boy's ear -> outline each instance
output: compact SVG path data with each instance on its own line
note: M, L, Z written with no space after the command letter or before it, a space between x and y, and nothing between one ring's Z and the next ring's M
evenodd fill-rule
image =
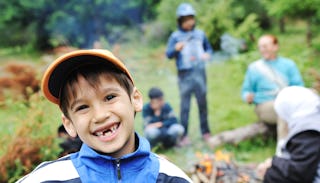
M134 88L132 97L132 101L135 109L135 112L139 112L142 111L143 103L143 99L142 95L138 89L136 88Z
M69 118L62 114L62 122L66 130L70 136L75 138L76 136L77 138L77 133L75 128L72 122Z

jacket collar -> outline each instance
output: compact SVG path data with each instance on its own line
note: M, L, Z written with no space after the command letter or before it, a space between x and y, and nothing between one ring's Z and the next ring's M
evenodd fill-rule
M116 161L120 162L122 168L126 169L126 173L127 172L133 171L132 172L136 171L147 161L150 154L150 146L147 140L141 137L137 134L135 134L135 138L136 142L138 142L136 151L132 153L126 155L118 159L111 157L106 155L100 154L85 144L83 144L79 152L73 162L76 168L78 167L85 166L90 169L98 173L104 174L106 173L106 169L115 169L116 167Z

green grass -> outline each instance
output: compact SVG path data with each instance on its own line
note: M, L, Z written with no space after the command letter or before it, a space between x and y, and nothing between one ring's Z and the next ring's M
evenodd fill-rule
M244 73L249 62L254 59L249 57L258 56L258 53L249 53L244 57L249 59L239 58L235 60L227 62L212 62L207 64L208 92L209 123L212 133L215 134L225 130L229 130L255 122L257 120L254 114L253 107L243 103L240 97L240 92ZM160 87L164 90L166 100L171 103L177 115L179 114L179 97L175 64L174 60L168 61L163 54L156 54L157 52L164 53L164 47L160 47L153 55L157 55L153 57L141 57L145 59L139 61L145 64L134 65L136 71L140 71L133 73L138 86L144 95L145 101L147 101L147 95L148 89L155 85ZM194 96L191 105L189 132L193 145L190 147L178 148L167 150L155 149L156 152L164 155L181 167L188 169L197 159L195 156L196 152L209 153L214 153L214 149L209 148L201 139L200 135L198 111ZM229 145L224 147L218 147L218 149L225 150L233 154L238 161L249 162L258 162L270 156L274 153L274 144L270 143L263 143L257 146L254 140L242 143L237 147ZM138 115L136 121L136 130L142 132L141 115ZM146 58L153 58L149 60Z
M258 51L251 51L226 62L210 62L207 66L209 121L211 130L213 134L243 126L255 122L257 119L253 111L255 107L245 104L240 97L240 92L244 74L249 63L259 58ZM122 45L118 56L125 62L134 77L136 85L143 94L145 103L148 99L147 94L150 87L157 86L163 89L166 99L173 107L177 115L179 114L179 97L175 64L174 60L169 60L164 56L165 48L164 44L152 49L146 45L135 43ZM318 53L315 49L306 47L303 29L296 29L284 35L279 34L281 47L280 54L296 61L308 86L313 82L313 78L306 73L310 67L320 68L317 59ZM200 134L198 113L195 101L193 97L191 106L189 132L193 145L189 147L169 149L170 150L157 149L153 149L158 153L164 154L172 161L184 169L188 169L196 159L195 152L212 153L215 151L209 148L200 138ZM274 154L275 143L273 138L266 138L258 137L254 139L245 141L236 146L227 145L216 148L232 153L234 158L239 162L252 163L257 163ZM32 112L21 102L13 102L8 99L6 107L2 107L0 111L0 115L2 126L0 129L1 138L0 143L1 147L5 147L10 143L10 139L15 130L28 114ZM42 100L38 102L44 113L45 130L37 132L42 136L55 135L56 129L60 123L60 114L58 108L46 101ZM39 65L39 68L43 68L42 59L38 54L32 54L32 56L18 55L14 52L6 50L0 50L5 56L0 59L1 64L9 60L18 60L26 58L33 60ZM138 114L135 121L135 126L138 133L142 134L142 119L141 114ZM0 150L0 155L4 153L5 148ZM314 40L318 40L317 36Z

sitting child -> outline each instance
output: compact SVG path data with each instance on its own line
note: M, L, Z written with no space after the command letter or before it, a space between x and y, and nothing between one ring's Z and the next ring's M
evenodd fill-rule
M163 96L163 92L158 88L151 88L149 92L149 96L150 102L144 105L143 110L144 128L144 132L146 137L149 141L152 147L157 146L160 142L166 148L172 147L177 144L178 139L180 139L184 132L183 126L179 124L175 115L170 105L166 103Z
M316 93L309 89L297 86L292 86L284 89L279 93L275 101L275 110L280 117L288 123L289 133L282 149L281 155L275 156L271 161L271 158L257 168L262 178L264 175L264 183L320 183L320 98Z

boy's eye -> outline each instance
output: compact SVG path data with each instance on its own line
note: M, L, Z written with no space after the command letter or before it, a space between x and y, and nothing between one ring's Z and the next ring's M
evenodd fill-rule
M114 98L116 97L113 95L107 95L105 98L106 101L109 101L113 99Z
M89 106L85 105L82 105L77 107L76 106L75 111L79 111L87 108Z

